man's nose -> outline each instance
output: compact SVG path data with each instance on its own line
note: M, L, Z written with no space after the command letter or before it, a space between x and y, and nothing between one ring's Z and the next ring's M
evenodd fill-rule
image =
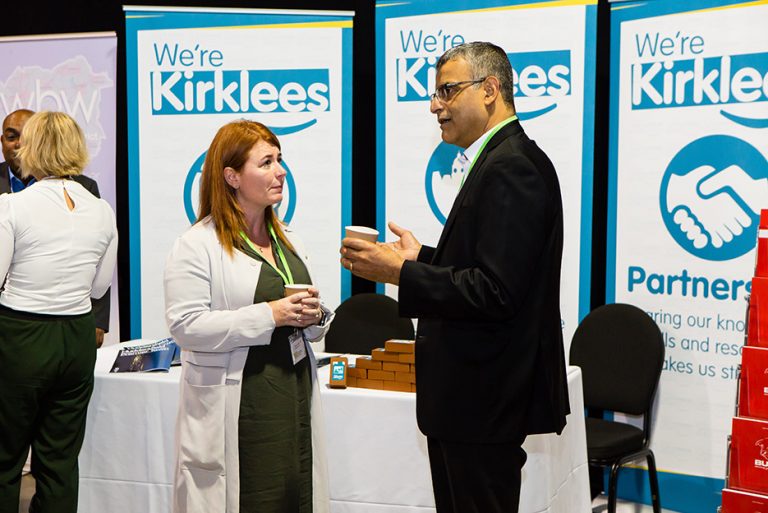
M433 96L434 97L430 97L430 112L434 114L437 114L443 108L442 104L437 98Z

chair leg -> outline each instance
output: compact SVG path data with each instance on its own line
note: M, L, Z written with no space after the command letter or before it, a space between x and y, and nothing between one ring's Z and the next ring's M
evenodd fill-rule
M661 509L659 491L658 480L654 454L650 449L646 457L648 465L648 474L650 486L653 511L655 513L661 513Z
M617 495L617 491L618 473L621 465L618 461L617 463L612 464L609 478L608 499L608 506L607 513L616 513Z

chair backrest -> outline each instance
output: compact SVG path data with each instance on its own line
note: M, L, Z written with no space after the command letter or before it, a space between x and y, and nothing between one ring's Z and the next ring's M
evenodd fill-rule
M585 407L616 411L637 415L649 413L662 370L665 350L663 337L658 325L642 310L629 304L608 304L593 310L582 320L573 337L570 350L570 364L581 367L582 371Z
M386 340L393 339L414 339L414 328L411 320L399 316L398 305L397 301L385 295L370 293L353 295L337 307L334 319L325 338L325 351L330 352L360 354L370 354L371 350L378 347L383 347Z

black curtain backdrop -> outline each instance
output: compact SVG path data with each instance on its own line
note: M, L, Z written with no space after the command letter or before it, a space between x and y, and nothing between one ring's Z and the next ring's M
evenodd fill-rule
M129 293L127 124L125 74L125 27L122 3L111 0L71 0L64 2L49 0L32 0L18 3L5 10L0 35L5 36L110 31L116 32L118 39L117 82L117 151L116 174L118 228L121 238L118 261L119 279L121 340L129 339L130 311ZM375 104L375 0L334 0L312 1L284 0L260 1L140 0L129 5L240 8L331 10L354 11L353 52L353 188L353 224L375 226L376 147L375 142L376 121ZM592 246L592 308L605 303L605 257L608 127L609 4L607 0L598 0L598 14L595 155ZM375 291L374 284L354 277L352 285L353 294Z

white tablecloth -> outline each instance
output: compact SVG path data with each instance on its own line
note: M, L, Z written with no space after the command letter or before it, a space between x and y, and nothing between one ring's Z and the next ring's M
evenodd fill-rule
M168 373L108 374L119 346L99 349L94 392L89 409L85 442L80 457L80 513L169 513L174 464L173 441L180 369L175 367ZM415 394L357 389L334 390L321 386L327 434L332 513L434 513L434 507L425 439L415 424ZM568 378L572 414L562 435L529 436L524 445L529 458L523 470L520 513L590 513L590 503L584 427L581 375L579 368L569 367ZM328 383L328 366L320 370L320 381Z

